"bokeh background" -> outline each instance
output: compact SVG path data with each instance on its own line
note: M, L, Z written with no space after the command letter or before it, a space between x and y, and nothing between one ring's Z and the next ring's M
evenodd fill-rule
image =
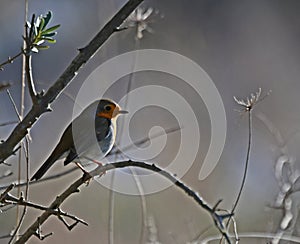
M71 119L74 99L82 83L96 67L108 59L122 53L140 48L166 49L188 57L201 66L213 80L223 100L227 117L227 138L223 153L217 166L211 175L203 181L198 181L198 175L210 142L210 119L204 103L192 88L175 77L165 74L153 72L143 72L122 78L105 94L109 97L118 101L127 91L128 81L132 79L131 89L149 84L160 84L179 92L190 104L197 116L201 137L199 152L192 166L182 180L196 190L211 205L223 198L221 207L225 209L231 208L238 192L244 168L248 134L246 116L234 111L241 108L234 103L233 96L245 97L261 88L265 94L273 90L255 109L253 124L253 144L250 163L245 187L235 215L239 232L277 232L282 211L267 207L273 204L279 191L274 168L283 146L287 147L290 155L295 159L295 168L299 168L299 139L300 109L298 103L300 87L299 80L300 55L299 51L300 35L300 2L296 0L217 0L166 0L162 1L147 1L141 6L154 9L149 26L153 29L152 33L144 32L144 37L137 42L135 38L136 33L134 28L114 34L87 64L53 104L53 112L44 114L31 130L30 157L32 173L42 164L59 139L62 132ZM44 14L49 10L54 11L53 24L61 24L57 37L57 43L48 50L35 55L33 59L33 72L38 90L48 89L59 76L77 53L77 49L84 46L125 2L117 0L81 0L45 1L29 0L29 13ZM157 229L157 240L162 243L187 243L197 239L217 234L209 215L178 189L172 187L166 190L146 196L147 212ZM73 196L64 203L63 209L87 221L89 227L79 225L70 232L54 216L42 226L43 233L54 232L44 243L108 243L109 190L92 181L88 187L82 187L80 193ZM142 224L141 197L115 193L114 210L114 243L139 243ZM2 0L0 12L0 55L1 61L19 52L22 42L24 11L24 1ZM166 111L151 106L132 116L130 131L133 141L147 137L151 127L158 125L166 129L178 126L176 120ZM65 177L30 187L30 200L46 205L50 202L82 173L76 172ZM1 82L12 82L10 90L18 106L20 101L21 58L0 72ZM180 131L167 135L167 143L161 154L150 161L163 167L168 165L178 150L179 145ZM0 123L16 120L16 115L6 93L2 91L0 95ZM0 235L8 234L15 225L15 208L0 214ZM17 179L17 157L12 156L6 161L13 166L0 165L0 172L11 170L14 174L0 182L2 186ZM280 144L268 127L256 114L265 116L283 136L284 144ZM39 211L29 211L21 232L38 216ZM15 125L0 127L0 139L6 139ZM242 239L242 243L266 243L266 239ZM55 173L65 168L59 162L49 173ZM31 104L30 99L26 93L25 110L29 111ZM122 131L117 134L121 145L129 143L122 140ZM28 243L39 243L39 239L32 237ZM294 233L299 234L299 220ZM299 211L295 196L295 212ZM8 243L5 238L1 243Z

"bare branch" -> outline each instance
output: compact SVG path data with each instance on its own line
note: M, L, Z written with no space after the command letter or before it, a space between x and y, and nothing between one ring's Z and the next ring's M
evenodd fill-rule
M72 194L78 192L79 187L89 181L92 177L100 175L107 171L117 168L121 168L133 166L142 168L150 170L158 173L171 181L178 187L182 190L211 215L214 222L216 226L224 238L225 238L229 244L230 240L223 226L224 219L229 218L232 214L220 215L216 212L200 197L198 193L194 191L189 187L168 172L160 168L153 164L147 164L143 162L123 161L119 162L103 165L105 166L100 166L95 169L88 174L85 174L70 186L60 195L53 201L47 209L25 232L16 243L25 243L31 236L35 234L39 227L41 225L53 214L53 210L58 209L63 202Z

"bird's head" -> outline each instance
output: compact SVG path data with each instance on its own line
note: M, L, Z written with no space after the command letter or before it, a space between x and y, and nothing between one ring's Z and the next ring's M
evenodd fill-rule
M97 109L96 116L105 118L109 119L113 119L118 117L118 115L123 114L127 114L128 112L124 110L121 110L121 108L118 104L111 100L107 99L101 99L98 104Z

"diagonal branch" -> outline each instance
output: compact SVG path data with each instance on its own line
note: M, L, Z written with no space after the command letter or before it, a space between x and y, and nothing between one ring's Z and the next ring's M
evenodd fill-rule
M79 50L80 51L63 73L53 85L48 90L45 95L40 97L38 103L32 105L32 107L28 113L25 117L15 128L10 135L6 141L0 144L0 162L2 162L10 156L11 156L16 146L20 141L28 132L28 131L41 115L46 112L50 111L49 106L59 95L63 90L72 80L76 75L78 71L95 53L102 45L115 31L133 11L143 0L129 0L119 11L98 33L90 42L87 46Z

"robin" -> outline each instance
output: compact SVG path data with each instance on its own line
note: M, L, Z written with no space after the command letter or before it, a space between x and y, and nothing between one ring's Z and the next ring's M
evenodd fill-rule
M92 161L96 162L100 159L105 157L111 150L115 141L116 133L116 122L118 115L128 113L127 111L121 110L120 106L112 100L106 99L102 99L94 102L84 109L81 114L70 123L63 133L59 142L48 158L33 176L30 180L39 180L58 159L65 157L64 165L66 165L73 161L78 163L84 161Z

